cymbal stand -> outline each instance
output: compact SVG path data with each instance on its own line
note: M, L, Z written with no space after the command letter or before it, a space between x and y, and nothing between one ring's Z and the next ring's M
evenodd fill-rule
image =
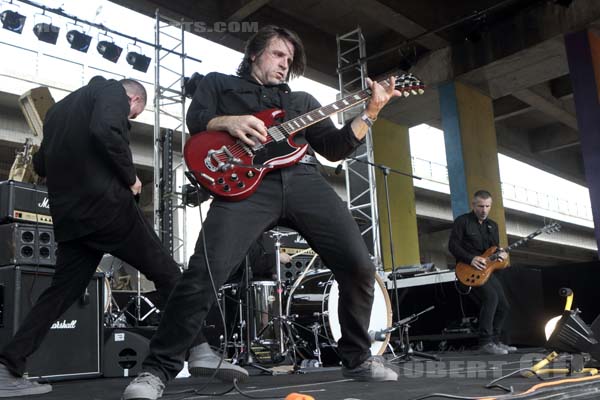
M119 312L115 318L115 321L118 321L121 316L127 313L134 318L136 326L147 318L154 313L160 313L160 310L146 297L141 294L141 274L139 270L137 272L137 288L136 295L132 296L128 302ZM143 315L141 313L141 309L142 301L151 308L150 310ZM134 303L135 305L135 309L133 314L127 311Z

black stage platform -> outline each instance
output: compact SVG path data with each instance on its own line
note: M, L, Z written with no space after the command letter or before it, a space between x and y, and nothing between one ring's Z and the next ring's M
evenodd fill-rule
M441 361L413 360L397 364L400 374L399 382L369 383L355 382L343 378L338 368L317 369L303 374L260 375L258 371L245 383L238 385L246 396L234 390L224 395L217 395L230 389L232 385L220 383L212 383L202 389L203 396L192 391L202 388L209 380L202 378L178 378L168 386L163 399L176 400L220 397L232 400L251 398L258 399L284 399L289 393L296 392L309 395L318 400L388 400L421 399L430 394L443 393L452 396L446 398L525 399L600 399L600 377L587 377L575 382L561 382L559 376L543 383L536 378L511 377L499 383L514 390L512 396L500 389L489 389L485 387L489 382L511 372L532 366L532 359L538 360L546 354L540 349L527 349L514 354L499 356L480 355L474 352L451 352L439 354ZM53 382L53 393L31 397L40 400L97 400L118 399L131 378L101 378L97 379L60 382ZM520 394L539 384L545 386L525 395ZM428 398L445 398L440 396L432 396Z

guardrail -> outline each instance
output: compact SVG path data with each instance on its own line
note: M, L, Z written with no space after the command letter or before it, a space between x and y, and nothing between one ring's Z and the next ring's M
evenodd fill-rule
M540 192L514 184L507 182L501 182L503 199L512 201L569 216L592 221L593 219L590 205L559 197L551 194ZM442 164L420 158L412 157L412 168L413 174L418 176L423 179L442 184L449 185L447 166ZM418 181L414 182L418 186Z

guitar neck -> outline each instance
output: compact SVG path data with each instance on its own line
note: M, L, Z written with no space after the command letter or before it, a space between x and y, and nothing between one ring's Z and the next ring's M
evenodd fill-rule
M279 142L285 140L297 132L304 129L325 119L340 112L347 110L367 101L371 95L371 89L365 89L345 97L331 104L316 109L278 125L271 127L268 131L275 141ZM390 84L387 79L378 83L385 87Z

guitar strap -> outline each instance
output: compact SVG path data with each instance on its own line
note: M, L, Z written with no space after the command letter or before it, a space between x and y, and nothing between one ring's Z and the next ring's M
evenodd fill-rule
M287 121L294 117L289 115L289 107L291 103L291 91L287 85L282 85L280 88L279 93L281 109L285 111L286 113L283 121Z

